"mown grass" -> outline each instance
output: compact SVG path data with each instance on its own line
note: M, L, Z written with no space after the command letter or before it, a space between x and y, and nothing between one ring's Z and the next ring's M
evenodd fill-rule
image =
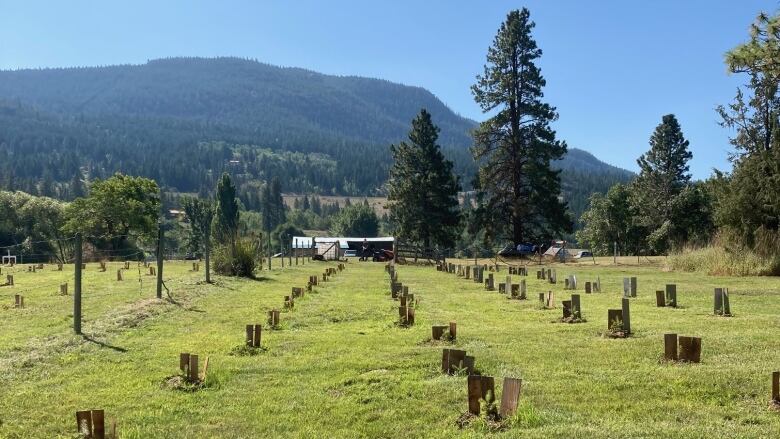
M71 298L59 296L49 283L59 284L62 272L18 273L17 286L0 288L0 303L12 303L14 290L26 290L26 310L0 308L0 438L73 437L75 410L103 407L110 418L117 418L121 438L246 437L550 437L780 437L780 412L769 409L770 372L780 369L777 335L780 328L780 279L764 277L712 277L700 274L662 272L658 266L557 265L559 280L575 272L581 284L600 275L604 292L587 296L581 291L585 324L556 324L561 310L540 310L534 299L539 291L555 290L557 303L569 296L561 283L553 286L528 276L529 301L514 301L467 280L426 267L398 266L399 277L420 300L416 325L407 329L396 327L397 305L389 297L387 277L381 264L350 262L347 270L296 302L295 311L283 313L281 330L263 330L264 351L252 356L230 355L243 342L246 323L265 323L267 309L281 306L284 294L332 264L318 263L260 273L261 281L217 277L214 285L200 284L202 273L191 273L187 263L166 263L167 283L179 305L156 301L150 276L139 290L137 279L115 282L115 269L102 273L90 266L85 282L85 333L99 343L69 334ZM462 429L456 423L467 407L465 376L444 376L439 371L442 344L430 342L430 326L455 320L459 324L456 346L476 356L477 368L500 381L505 375L524 379L519 412L500 429L479 420ZM639 297L631 300L634 337L622 340L604 338L607 308L619 308L623 276L639 276ZM211 357L206 388L191 393L164 388L163 380L177 372L179 351ZM702 364L667 364L661 361L664 332L703 337ZM734 318L712 317L712 289L729 287ZM655 308L654 290L677 282L679 309Z

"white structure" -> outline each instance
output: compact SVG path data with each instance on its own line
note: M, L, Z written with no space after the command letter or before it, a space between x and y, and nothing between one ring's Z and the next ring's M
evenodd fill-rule
M16 256L12 256L10 252L10 249L7 250L7 254L6 256L2 256L2 265L16 265L17 261Z

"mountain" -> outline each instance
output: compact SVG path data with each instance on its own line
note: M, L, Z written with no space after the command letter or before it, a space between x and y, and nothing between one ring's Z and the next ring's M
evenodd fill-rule
M241 185L242 200L251 207L258 184L277 175L286 191L358 195L380 194L390 162L388 145L405 139L412 118L425 107L441 129L440 141L446 155L455 162L457 171L468 184L475 169L467 147L472 143L469 132L477 123L454 113L428 90L378 79L326 75L299 68L284 68L238 58L167 58L140 65L0 71L0 172L0 186L38 190L42 179L62 197L67 189L67 182L86 173L88 178L103 177L117 171L151 177L170 190L206 193L222 171L230 171ZM598 180L605 184L629 177L581 150L571 149L567 157L558 164L564 171L564 187L572 188L566 197L583 198L580 184L565 184L570 175Z

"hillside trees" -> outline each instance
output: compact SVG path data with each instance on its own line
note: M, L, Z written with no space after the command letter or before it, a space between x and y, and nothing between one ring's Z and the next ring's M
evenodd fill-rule
M572 230L572 222L566 212L566 204L559 199L561 188L559 171L553 169L549 163L563 157L567 149L566 144L558 140L549 124L558 118L555 108L541 101L546 83L536 62L542 54L531 34L534 25L526 8L509 12L505 22L500 27L487 56L487 63L472 90L475 100L485 113L494 112L493 116L481 123L474 133L473 157L481 165L479 171L479 187L483 191L482 200L477 213L489 237L497 238L506 235L515 243L545 239Z
M422 244L426 249L435 246L450 247L455 243L459 223L458 194L460 187L457 177L453 173L453 163L445 159L437 142L439 130L433 123L430 114L423 108L412 122L412 127L408 135L409 142L404 141L390 147L394 160L388 183L389 192L388 196L390 216L389 220L395 227L396 236L401 239Z

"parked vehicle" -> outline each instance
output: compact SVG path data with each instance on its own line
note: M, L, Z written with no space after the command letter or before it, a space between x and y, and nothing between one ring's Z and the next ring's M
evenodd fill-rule
M511 243L506 245L503 249L498 252L499 255L505 257L514 257L529 256L534 254L538 252L539 247L533 244L527 243L523 243L516 246Z
M392 260L393 260L394 256L393 252L389 250L378 250L374 252L372 259L375 262L386 262Z

